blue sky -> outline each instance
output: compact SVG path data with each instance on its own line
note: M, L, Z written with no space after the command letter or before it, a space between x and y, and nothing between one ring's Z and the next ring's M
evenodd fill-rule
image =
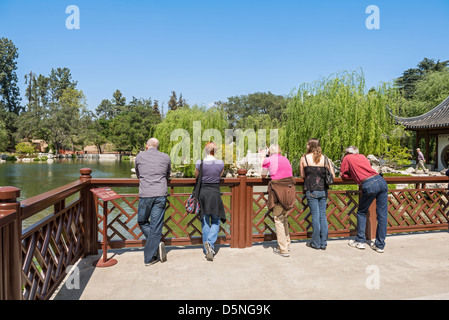
M318 0L314 1L288 0L267 1L263 0L217 1L188 0L142 1L56 1L0 0L0 37L10 38L19 49L18 68L19 85L22 96L25 91L24 74L31 72L48 75L52 68L68 67L86 97L90 109L94 110L103 99L110 99L117 88L129 101L132 97L157 99L166 108L172 90L182 94L189 104L207 105L232 96L260 92L288 95L302 83L315 81L340 71L363 69L368 87L376 86L379 82L390 82L408 68L415 67L424 57L449 61L449 0L410 1ZM376 5L380 11L380 30L368 30L364 23L370 15L365 12L368 5ZM66 8L74 4L80 9L80 29L66 29Z

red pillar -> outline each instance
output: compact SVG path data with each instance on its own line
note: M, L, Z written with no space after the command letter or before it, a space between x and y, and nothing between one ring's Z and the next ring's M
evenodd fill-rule
M246 176L247 170L240 169L236 172L238 173L239 185L233 191L232 197L233 205L233 212L231 224L232 224L231 233L231 247L236 248L244 248L252 246L251 231L251 211L247 201L251 200L249 195L250 193L250 189L247 185L247 178Z
M83 202L82 209L83 207L84 225L84 233L83 237L84 243L84 256L93 255L98 254L98 225L93 194L90 190L92 186L90 182L92 177L91 174L93 169L87 168L81 168L80 171L80 178L79 178L81 182L86 182L86 186L81 190L80 196Z

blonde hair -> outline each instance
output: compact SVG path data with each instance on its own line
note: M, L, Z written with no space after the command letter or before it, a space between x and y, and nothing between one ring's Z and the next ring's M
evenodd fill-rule
M207 142L204 148L206 155L213 155L213 157L217 148L217 146L215 142L210 141L208 142Z
M313 139L309 139L307 143L307 153L313 153L313 162L316 164L320 163L322 152L321 146L319 140L320 139L316 139L312 138Z
M276 154L280 154L281 152L281 150L279 146L275 144L273 145L271 145L269 149L270 155Z

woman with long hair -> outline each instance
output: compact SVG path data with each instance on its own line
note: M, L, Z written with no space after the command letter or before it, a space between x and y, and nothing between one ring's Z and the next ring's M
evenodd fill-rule
M305 190L309 208L312 216L312 223L313 231L311 241L307 243L307 246L312 248L325 250L327 246L328 230L326 211L328 191L329 186L326 183L326 166L335 178L333 167L327 159L322 153L321 146L318 139L309 139L307 143L307 153L301 157L300 166L300 173L304 180L304 190Z

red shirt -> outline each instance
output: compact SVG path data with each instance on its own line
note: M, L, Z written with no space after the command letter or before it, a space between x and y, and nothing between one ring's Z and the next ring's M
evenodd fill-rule
M360 154L348 154L343 158L340 170L340 177L344 179L351 180L355 180L360 186L363 179L367 178L378 174L377 171L372 168L368 159L364 155Z

